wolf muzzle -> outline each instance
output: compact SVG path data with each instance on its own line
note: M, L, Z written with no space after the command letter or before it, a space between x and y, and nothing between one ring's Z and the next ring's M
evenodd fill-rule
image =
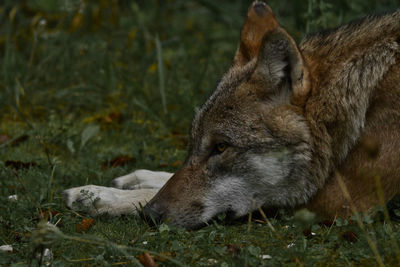
M165 209L163 208L155 202L151 203L150 201L149 203L145 205L142 212L140 212L140 217L149 224L154 226L157 225L161 224L165 218Z

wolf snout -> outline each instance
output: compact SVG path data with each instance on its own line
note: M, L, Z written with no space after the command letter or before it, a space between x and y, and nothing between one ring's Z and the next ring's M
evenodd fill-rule
M140 214L141 218L151 225L157 225L161 223L164 219L166 213L164 208L156 202L152 202L154 203L149 203L145 205L142 212Z

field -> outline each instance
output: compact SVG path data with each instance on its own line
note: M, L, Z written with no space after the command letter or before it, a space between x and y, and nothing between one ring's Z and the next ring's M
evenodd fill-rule
M11 245L12 252L0 251L0 266L80 266L149 265L144 259L147 252L159 266L187 265L192 266L376 266L399 266L400 250L397 242L400 238L400 201L395 199L373 217L355 215L347 220L323 221L306 212L293 216L292 212L280 210L266 218L255 214L235 222L225 222L223 215L201 230L189 231L164 224L152 228L135 215L118 218L103 216L95 218L67 209L63 202L62 191L67 188L89 184L108 185L112 179L137 169L176 171L185 158L191 121L194 114L215 87L219 79L230 65L238 43L240 28L251 1L173 0L164 1L94 0L4 0L0 6L0 246ZM284 27L299 41L308 33L337 26L374 11L378 13L393 10L400 6L400 1L390 0L381 1L271 0L269 4ZM57 227L45 225L46 220Z

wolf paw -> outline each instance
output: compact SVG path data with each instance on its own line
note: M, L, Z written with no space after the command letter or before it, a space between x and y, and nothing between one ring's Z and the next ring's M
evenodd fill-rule
M164 172L160 172L145 170L136 170L136 171L127 175L116 178L111 183L113 187L126 190L127 189L159 189L172 177L173 173Z
M65 190L63 193L65 200L67 206L74 210L82 210L93 216L103 214L107 214L116 216L124 214L135 214L140 205L145 205L158 191L153 189L131 190L121 190L116 188L91 185L84 186L78 187Z

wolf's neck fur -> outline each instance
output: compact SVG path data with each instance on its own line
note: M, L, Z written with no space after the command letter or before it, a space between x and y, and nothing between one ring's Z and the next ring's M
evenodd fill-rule
M314 145L316 156L315 162L322 172L317 175L322 178L321 182L326 180L332 170L345 159L349 151L357 141L365 124L366 116L371 96L384 78L390 67L396 63L396 56L400 48L396 38L400 37L400 23L393 24L393 16L400 22L400 11L380 17L368 17L359 22L343 26L329 33L321 33L307 38L301 43L300 48L310 69L312 80L312 93L305 107L305 115L311 122L311 129L316 141Z

